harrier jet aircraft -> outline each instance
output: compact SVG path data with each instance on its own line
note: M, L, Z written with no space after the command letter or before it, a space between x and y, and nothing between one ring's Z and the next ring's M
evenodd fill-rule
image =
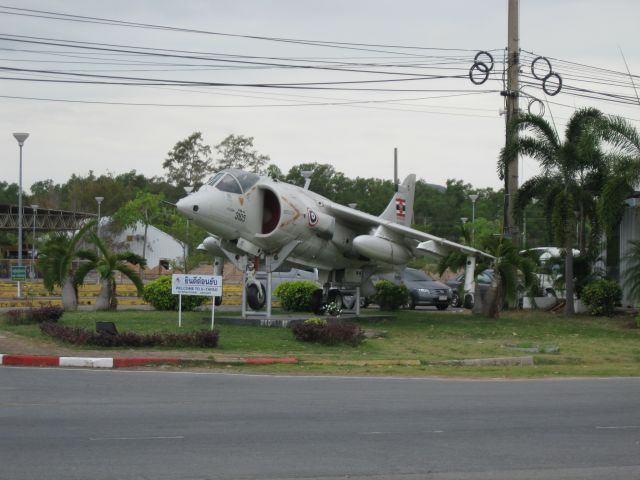
M313 297L316 309L328 301L341 301L340 288L352 287L366 296L374 292L370 277L374 274L401 270L413 258L426 255L440 257L455 249L467 254L467 272L465 289L471 293L476 257L487 253L411 228L416 175L410 175L400 184L396 181L395 193L381 216L375 216L336 203L309 190L309 180L301 187L244 171L231 169L218 172L201 188L177 202L178 211L210 233L201 246L214 256L214 274L221 274L225 259L245 273L245 300L253 310L261 309L266 303L270 315L271 282L269 273L284 268L317 269L319 281L325 287ZM266 272L267 292L255 276L258 270Z

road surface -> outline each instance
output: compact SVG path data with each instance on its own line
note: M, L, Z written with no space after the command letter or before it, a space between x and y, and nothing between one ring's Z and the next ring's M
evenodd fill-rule
M60 479L291 479L388 478L395 479L640 479L640 379L476 381L433 379L257 376L183 372L108 371L1 367L0 372L0 478L9 480Z

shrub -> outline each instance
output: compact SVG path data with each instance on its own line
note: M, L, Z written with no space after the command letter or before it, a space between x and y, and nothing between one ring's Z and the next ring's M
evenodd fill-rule
M143 300L151 304L157 310L178 310L179 304L179 296L171 293L171 277L167 276L163 276L145 285L142 296ZM212 300L208 296L200 296L182 295L182 311L190 311L194 310L206 302Z
M313 294L319 287L314 283L308 280L295 280L297 281L284 282L278 285L273 294L280 300L282 308L287 311L296 311L307 312L312 311L312 305L311 303Z
M609 280L597 280L586 285L583 290L582 294L582 298L591 315L600 315L609 316L613 313L615 306L622 300L622 291L620 287L616 282Z
M95 332L81 328L71 327L50 323L42 323L40 328L43 333L71 344L82 346L88 345L92 346L109 347L186 347L215 348L219 340L219 331L198 331L181 334L161 333L146 335L141 335L129 332L124 332L116 335Z
M325 326L328 324L327 320L323 319L319 317L311 317L307 319L304 322L305 325L310 325L321 326L319 327Z
M6 312L5 315L7 319L7 323L15 325L24 324L31 324L47 322L56 322L60 319L64 312L63 307L53 306L43 306L45 307L33 308L25 310L11 310Z
M405 285L397 285L387 280L379 280L374 286L376 290L371 300L375 303L378 304L381 310L395 310L409 303L409 292Z
M364 341L364 332L358 325L347 323L329 323L319 318L313 318L303 322L294 323L291 327L292 333L297 340L308 342L315 342L331 346L344 343L355 347Z

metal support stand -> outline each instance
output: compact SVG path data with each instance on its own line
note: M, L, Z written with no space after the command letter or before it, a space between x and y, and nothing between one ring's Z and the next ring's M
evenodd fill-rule
M476 257L469 255L467 258L465 272L464 293L463 306L467 307L466 306L474 303L475 283L475 273ZM470 302L466 301L469 297Z

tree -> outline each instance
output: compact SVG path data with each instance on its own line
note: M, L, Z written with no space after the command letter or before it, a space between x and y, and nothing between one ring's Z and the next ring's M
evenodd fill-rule
M558 245L565 249L565 271L566 303L565 312L568 316L574 313L573 299L574 295L573 249L576 235L576 212L579 229L578 241L584 252L587 245L585 236L586 220L590 220L592 239L598 238L599 225L594 198L598 196L604 184L608 171L604 155L600 147L600 136L596 127L605 116L596 109L589 108L576 111L567 124L564 141L561 141L554 129L545 119L529 114L516 116L509 125L507 143L500 156L499 171L503 173L511 158L518 154L532 157L540 162L544 173L524 183L518 191L515 201L515 215L520 222L524 208L535 198L542 199L550 215L554 237ZM524 131L529 135L521 136Z
M146 259L147 238L148 234L148 227L163 222L169 215L165 206L163 195L157 195L149 193L138 192L136 198L128 202L117 211L113 216L113 221L125 228L133 227L139 223L143 224L144 229L142 257Z
M599 212L607 233L611 233L619 224L622 218L624 202L637 188L640 183L640 134L629 122L620 117L605 117L598 125L600 134L603 140L610 145L614 150L608 155L613 166L612 173L606 182L601 195Z
M19 185L15 183L10 184L4 181L0 181L0 203L11 204L17 204L18 200Z
M187 273L193 268L197 266L206 256L196 250L197 245L208 235L206 231L194 223L188 221L188 219L175 211L169 212L167 221L157 227L171 236L180 243L183 251L182 261L182 265L179 265L183 272Z
M136 287L139 295L143 293L143 284L139 275L128 264L138 265L143 268L146 264L145 258L129 251L117 253L109 251L104 242L96 234L91 234L89 238L91 243L97 247L98 254L93 250L82 250L77 253L78 258L86 260L75 273L74 280L75 285L82 284L87 274L92 270L96 270L100 276L101 288L96 304L96 310L117 310L117 298L115 273L119 272L131 280Z
M71 236L64 233L59 233L55 234L46 241L41 248L39 259L39 266L43 275L44 283L45 288L51 293L56 285L61 287L63 308L68 311L77 309L77 285L73 280L74 274L73 265L73 261L77 256L79 247L85 236L91 229L95 227L96 221L90 221L81 228L75 235Z
M519 294L537 284L537 279L535 272L537 264L532 258L519 254L518 249L512 241L501 236L484 237L481 246L482 250L494 256L492 281L484 299L478 306L479 310L476 309L477 300L474 306L474 313L480 313L491 318L498 318L503 305L513 305L517 300ZM478 297L478 289L476 289L476 301Z
M176 143L173 148L168 154L163 164L163 168L167 170L167 181L170 183L180 187L191 186L197 188L203 184L205 178L213 168L213 163L211 157L211 146L203 144L203 137L201 132L195 132L185 139Z
M309 189L312 191L337 202L340 191L339 186L345 178L341 172L337 172L333 166L328 164L309 163L305 163L294 166L290 169L285 178L286 182L295 184L302 187L305 183L303 172L311 172Z
M215 148L219 155L216 166L216 170L235 169L247 170L255 173L262 174L266 173L266 166L270 159L268 155L259 154L253 147L253 137L247 137L240 135L235 135L231 134L224 139L221 143L215 146Z
M30 189L31 190L30 203L39 205L40 208L49 209L55 209L59 207L61 196L61 187L59 184L55 184L51 178L46 180L33 183Z

